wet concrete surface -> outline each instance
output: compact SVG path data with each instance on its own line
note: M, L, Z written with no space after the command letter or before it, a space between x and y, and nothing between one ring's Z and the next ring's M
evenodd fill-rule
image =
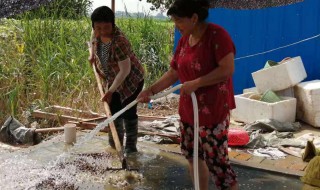
M12 152L2 153L0 157L0 189L41 189L36 184L47 179L60 178L54 182L64 185L69 184L70 190L77 187L80 189L122 189L161 190L166 189L171 190L194 189L187 168L187 163L183 156L174 153L162 151L147 143L139 143L139 153L133 154L127 157L127 161L130 168L136 168L139 172L119 171L109 171L96 174L89 173L74 166L70 166L62 168L58 168L56 163L69 161L72 156L62 156L72 149L73 154L82 153L88 153L107 152L112 154L107 159L97 160L93 165L97 167L111 167L120 168L121 164L118 159L115 152L108 147L106 135L97 136L87 142L80 147L65 146L62 135L58 135L50 141L44 142L36 146ZM299 178L245 167L233 166L238 176L240 189L265 190L276 189L274 190L291 189L289 190L301 189L302 185ZM210 181L210 189L215 189L215 185ZM54 188L45 188L48 189L56 189Z

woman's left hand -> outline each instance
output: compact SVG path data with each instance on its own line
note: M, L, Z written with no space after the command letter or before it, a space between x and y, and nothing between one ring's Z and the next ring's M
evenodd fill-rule
M187 81L185 82L184 82L180 90L181 95L189 95L193 92L195 92L198 88L194 81Z
M107 91L103 97L102 96L101 101L104 101L108 103L109 105L112 99L112 96L113 92L109 91Z

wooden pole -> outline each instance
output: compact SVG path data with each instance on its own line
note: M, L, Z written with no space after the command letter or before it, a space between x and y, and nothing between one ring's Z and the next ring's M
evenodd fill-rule
M126 160L123 153L122 146L119 139L114 123L113 121L109 123L109 125L112 135L119 158L122 163L122 168L126 170L127 166ZM101 98L104 97L104 89L102 85L101 80L96 67L96 63L93 63L92 66L95 76L98 87L101 97ZM108 103L104 101L103 103L107 118L111 118L112 116ZM97 44L89 44L89 49L90 57L92 56L96 56L96 62L98 58L95 54L95 45Z
M111 0L111 4L112 10L115 14L115 0Z

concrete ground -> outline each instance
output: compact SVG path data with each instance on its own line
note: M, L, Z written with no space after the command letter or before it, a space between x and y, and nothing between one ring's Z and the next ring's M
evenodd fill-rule
M229 152L229 156L232 163L236 165L257 169L284 174L297 177L303 176L305 172L308 162L303 162L301 158L294 156L288 155L283 159L272 160L261 157L255 156L246 152L245 150L237 149L232 148ZM179 144L153 144L147 146L152 146L161 150L174 153L181 154ZM297 137L308 133L312 133L320 136L320 128L316 128L309 125L301 122L302 126L301 130L294 133L295 137ZM1 144L0 149L3 148L10 152L15 151L17 147L8 146L4 148L5 144ZM232 127L237 127L236 125Z
M229 158L233 164L252 168L264 170L277 173L290 175L298 177L303 176L305 172L306 167L308 163L303 161L302 158L291 155L287 155L284 159L280 159L274 160L256 156L252 155L253 154L246 153L246 149L232 148L229 152ZM320 128L316 128L309 125L301 122L302 128L298 131L294 133L295 138L305 134L310 133L320 136ZM180 148L178 144L173 145L154 145L161 149L165 150L170 151L180 154ZM238 127L236 126L230 126L233 127Z

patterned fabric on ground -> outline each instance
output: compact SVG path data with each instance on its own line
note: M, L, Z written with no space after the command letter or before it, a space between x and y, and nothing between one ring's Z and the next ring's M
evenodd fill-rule
M256 155L254 156L264 157L272 159L282 159L286 157L286 154L281 151L277 148L269 147L265 148L262 148L256 149L250 154Z

